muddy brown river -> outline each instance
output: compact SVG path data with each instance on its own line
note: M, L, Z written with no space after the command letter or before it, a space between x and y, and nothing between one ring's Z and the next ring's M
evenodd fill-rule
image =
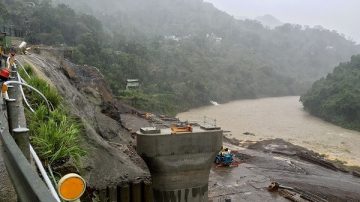
M248 140L255 141L267 139L280 138L290 142L310 149L322 154L326 154L331 159L337 159L346 161L348 165L356 165L360 166L360 132L355 131L342 128L315 117L304 111L298 96L293 96L289 97L282 97L235 101L217 106L208 106L194 109L177 115L181 120L185 120L203 122L204 116L216 119L216 123L224 129L231 131L232 136L240 140ZM253 133L255 135L244 135L245 132Z

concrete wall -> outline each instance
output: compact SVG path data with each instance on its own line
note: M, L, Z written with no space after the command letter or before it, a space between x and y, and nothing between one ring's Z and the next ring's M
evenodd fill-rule
M146 162L150 170L152 178L152 183L154 194L154 201L169 202L174 201L199 202L208 201L208 182L209 174L212 164L217 153L221 149L222 143L222 131L207 131L196 133L184 133L173 135L146 135L138 134L137 139L137 152Z

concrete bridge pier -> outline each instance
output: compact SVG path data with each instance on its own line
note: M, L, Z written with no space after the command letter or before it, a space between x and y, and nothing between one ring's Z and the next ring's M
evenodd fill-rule
M191 132L172 134L170 129L154 130L154 133L148 130L144 133L139 131L137 135L137 152L144 160L148 166L151 173L154 198L154 202L204 202L208 201L208 182L210 170L216 155L220 151L222 144L222 131L218 128L209 130L198 127Z

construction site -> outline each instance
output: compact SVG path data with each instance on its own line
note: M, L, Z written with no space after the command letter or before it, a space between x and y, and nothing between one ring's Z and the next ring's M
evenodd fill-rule
M37 47L35 52L30 50L16 58L18 67L28 64L32 66L36 74L59 91L70 111L82 123L85 132L81 142L87 149L87 155L81 159L81 167L77 170L70 164L66 164L60 169L80 174L86 181L86 190L81 201L92 201L94 196L100 201L121 201L191 202L270 201L360 201L360 173L354 169L327 160L318 154L280 139L262 141L254 143L243 143L224 134L225 129L217 125L216 121L196 123L141 111L127 105L114 97L103 75L95 67L74 64L66 59L59 49L50 47ZM5 134L0 145L2 153L0 157L0 201L14 201L26 191L20 180L30 179L13 173L9 169L14 168L17 161L8 157L9 147ZM10 132L18 126L9 124L9 115L15 111L8 108L4 97L1 117L2 135ZM42 193L33 190L35 199L42 201ZM33 168L31 159L26 165L33 169L33 173L38 174L38 170ZM25 128L27 124L20 120L18 124ZM29 153L20 154L30 160ZM24 107L20 101L18 106L22 111ZM40 177L37 183L44 185ZM18 99L19 94L13 94L14 98ZM17 109L16 113L24 113ZM133 83L131 87L138 86ZM132 83L139 81L131 80Z

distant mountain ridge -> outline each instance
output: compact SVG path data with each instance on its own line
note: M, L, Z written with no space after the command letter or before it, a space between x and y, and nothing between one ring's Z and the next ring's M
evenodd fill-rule
M274 28L282 25L285 24L273 16L268 14L266 15L257 17L254 19L258 21L265 26L272 28Z

